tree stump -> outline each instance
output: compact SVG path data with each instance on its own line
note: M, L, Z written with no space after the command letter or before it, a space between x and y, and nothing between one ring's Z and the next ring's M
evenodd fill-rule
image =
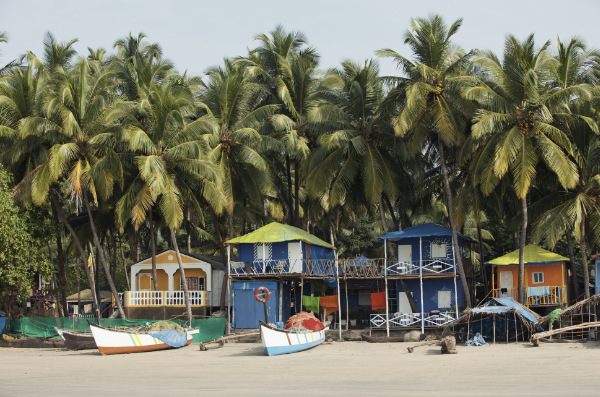
M455 354L457 353L456 346L456 340L454 336L450 336L443 338L441 341L441 353L444 354Z

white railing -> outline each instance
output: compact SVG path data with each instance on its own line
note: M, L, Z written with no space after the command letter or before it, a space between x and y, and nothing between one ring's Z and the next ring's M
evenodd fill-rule
M456 320L456 313L452 312L442 312L433 314L427 313L424 314L423 321L421 319L421 313L391 313L388 321L387 322L385 314L370 314L370 326L373 328L385 328L388 322L390 328L397 327L414 327L421 326L422 321L425 326L444 326Z
M335 260L331 259L301 260L303 259L289 260L279 260L269 259L267 260L259 260L242 262L240 261L230 261L229 266L230 274L234 276L249 276L266 275L289 274L306 274L328 276L335 276L336 272Z
M387 262L386 269L388 275L396 275L419 274L422 269L423 274L436 274L453 273L455 268L454 264L446 259L425 259L422 261L416 261L408 262L404 261L396 262Z
M127 306L185 306L184 291L127 291ZM189 293L190 304L193 306L203 306L205 301L205 291L188 291Z

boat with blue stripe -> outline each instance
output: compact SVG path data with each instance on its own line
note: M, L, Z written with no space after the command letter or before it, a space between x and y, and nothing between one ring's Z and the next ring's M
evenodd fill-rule
M301 331L280 329L260 321L260 331L262 343L264 347L266 356L272 356L297 352L309 349L319 345L325 340L325 335L329 328L327 324L323 329L316 331L307 330Z

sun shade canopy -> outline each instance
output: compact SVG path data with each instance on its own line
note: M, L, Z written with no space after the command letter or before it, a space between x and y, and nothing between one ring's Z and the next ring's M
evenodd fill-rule
M525 247L524 258L524 263L559 263L568 261L568 258L546 250L534 245L528 245ZM497 266L519 265L519 251L518 249L505 255L491 260L487 263Z
M396 241L407 238L432 237L452 236L452 232L451 229L432 223L427 223L408 228L403 230L391 232L379 237L378 240L385 240ZM474 241L474 240L467 236L458 233L458 235L469 240Z
M331 249L335 249L335 247L301 229L288 225L273 222L248 234L226 241L227 244L252 243L269 243L300 240L310 244L319 246Z

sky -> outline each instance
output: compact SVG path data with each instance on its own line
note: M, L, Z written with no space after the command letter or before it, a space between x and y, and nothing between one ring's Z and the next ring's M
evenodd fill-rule
M434 13L440 14L448 25L462 17L463 24L453 41L465 49L489 49L501 55L506 35L511 33L521 40L533 32L539 45L550 39L554 45L558 36L565 42L575 35L583 38L589 47L600 48L600 37L597 19L600 14L600 0L526 0L478 1L440 0L397 1L377 0L364 1L348 0L343 1L229 0L219 1L187 0L0 0L0 30L7 34L9 43L0 43L0 65L6 64L28 50L41 57L45 32L51 32L59 42L67 42L75 38L79 40L74 47L82 57L88 54L87 48L104 48L111 54L114 42L131 34L145 33L148 41L160 44L165 57L172 61L179 72L202 76L208 67L221 65L223 58L247 55L247 49L258 46L254 38L258 34L271 32L279 24L287 31L301 31L307 36L309 44L316 48L321 57L320 68L325 69L337 66L346 58L361 63L368 59L376 58L375 51L388 47L410 58L410 50L403 43L403 35L410 26L411 18L425 17ZM378 59L382 76L398 74L391 59Z

